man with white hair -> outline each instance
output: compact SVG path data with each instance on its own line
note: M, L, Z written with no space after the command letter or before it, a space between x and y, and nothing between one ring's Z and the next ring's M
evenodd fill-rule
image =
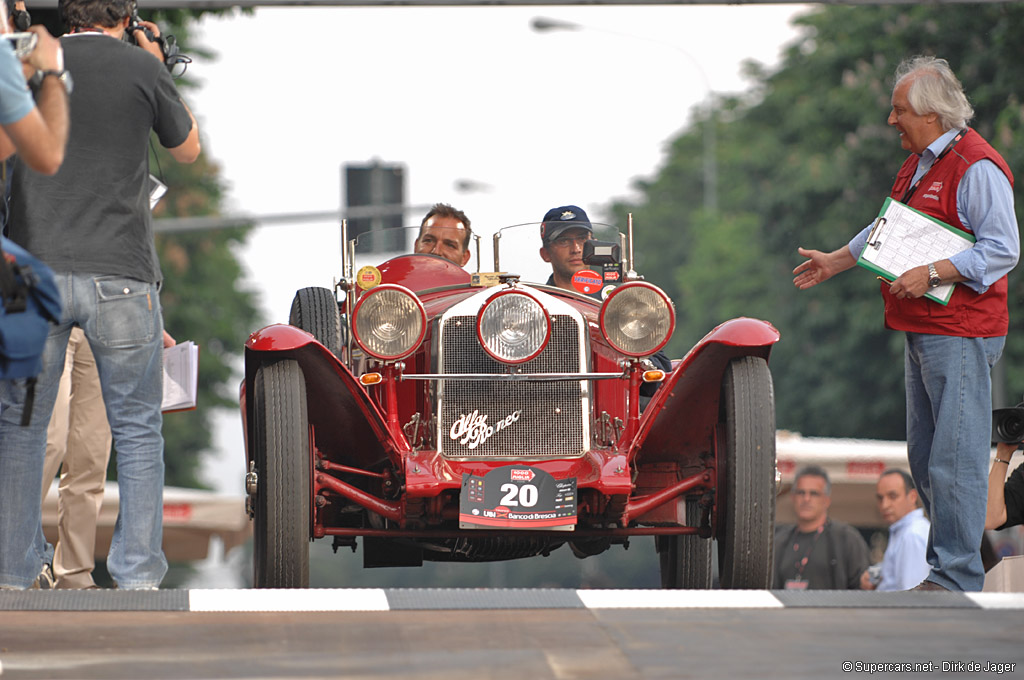
M931 57L914 57L897 68L888 123L898 130L903 149L911 152L896 177L890 197L977 238L974 246L952 257L915 267L881 287L887 328L905 332L908 461L923 507L933 521L926 554L932 571L915 589L980 591L985 578L979 548L984 528L988 454L991 430L991 368L1001 355L1008 330L1007 276L1019 259L1019 237L1012 192L1013 175L1004 160L967 122L975 114L947 61ZM869 228L863 229L848 245L829 253L799 248L798 253L808 259L794 269L794 285L804 290L854 266L866 244ZM924 297L930 289L946 283L959 283L946 307Z

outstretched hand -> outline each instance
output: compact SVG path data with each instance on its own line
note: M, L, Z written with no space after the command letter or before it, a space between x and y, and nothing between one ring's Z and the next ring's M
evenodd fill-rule
M827 264L828 255L818 250L809 250L798 246L798 253L807 259L793 270L794 277L793 282L797 288L803 290L814 286L830 278L834 274L829 271Z

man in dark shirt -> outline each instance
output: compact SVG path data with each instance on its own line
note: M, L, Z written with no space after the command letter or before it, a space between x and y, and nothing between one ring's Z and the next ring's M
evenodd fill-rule
M35 479L13 498L4 498L5 510L17 515L17 538L27 543L8 547L37 561L36 574L41 560L34 542L38 529L46 427L54 403L71 327L81 326L95 357L117 455L120 507L106 567L120 589L157 589L168 568L162 549L162 496L164 473L161 406L163 331L159 295L161 274L154 243L149 203L149 138L152 131L176 161L190 163L200 152L197 122L180 97L164 64L160 46L150 41L142 30L134 30L137 47L122 40L135 6L131 0L61 0L59 10L71 33L60 39L75 85L71 98L71 131L63 166L57 174L48 178L19 165L15 172L11 204L11 234L54 270L63 299L64 314L47 339L30 427L18 427L26 403L24 390L0 384L0 458L18 451ZM149 22L139 22L158 37L160 28Z
M869 552L866 542L852 526L828 517L831 487L827 472L818 466L807 466L797 473L791 493L797 520L795 525L777 526L775 540L774 588L795 590L816 589L844 590L860 589L860 577L869 565Z

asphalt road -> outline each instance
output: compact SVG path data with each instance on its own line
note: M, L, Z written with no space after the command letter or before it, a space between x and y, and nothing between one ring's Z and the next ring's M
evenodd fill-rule
M805 593L796 598L768 592L698 596L660 591L375 591L309 591L276 591L286 599L263 600L267 591L206 591L229 594L228 599L190 597L187 590L139 594L103 592L61 600L59 593L0 593L0 680L31 678L123 679L209 678L524 678L801 678L997 676L1010 677L1024 675L1024 595L997 595L982 602L947 593ZM220 600L233 608L284 607L333 609L336 603L370 611L198 611ZM920 664L916 671L870 664Z

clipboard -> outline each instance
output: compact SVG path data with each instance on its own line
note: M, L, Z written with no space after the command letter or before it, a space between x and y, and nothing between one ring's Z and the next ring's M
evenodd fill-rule
M185 341L163 349L163 390L162 413L191 410L197 407L199 348L193 341Z
M974 246L976 238L972 235L934 218L889 197L885 201L869 233L867 242L858 260L857 264L889 280L893 280L912 268L949 258ZM956 284L949 282L926 292L924 296L942 305L948 304Z

